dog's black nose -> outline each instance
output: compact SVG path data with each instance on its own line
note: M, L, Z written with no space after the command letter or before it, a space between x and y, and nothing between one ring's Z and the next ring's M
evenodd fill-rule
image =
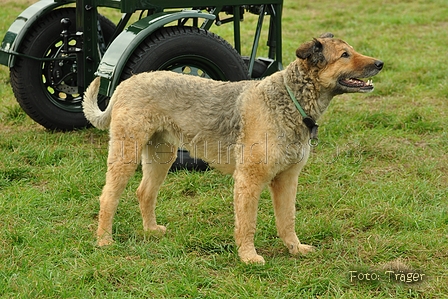
M374 63L377 68L377 69L381 70L383 67L384 63L382 61L378 60L377 59Z

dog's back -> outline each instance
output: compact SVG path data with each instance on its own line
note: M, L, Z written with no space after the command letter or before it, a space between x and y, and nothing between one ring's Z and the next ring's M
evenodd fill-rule
M295 231L295 210L298 175L307 161L310 150L310 139L316 132L316 122L328 106L332 97L341 93L373 91L373 85L370 79L366 82L361 79L375 76L383 67L382 61L358 53L345 42L333 38L332 34L327 34L303 44L296 51L297 59L286 68L260 81L222 82L163 71L136 75L125 81L117 88L106 111L101 112L96 104L97 80L86 92L84 108L87 117L95 126L110 127L108 166L105 185L102 193L97 234L99 246L112 243L112 221L121 194L140 161L142 165L143 178L137 191L145 231L165 232L166 227L157 224L155 213L157 193L176 155L178 145L185 146L193 154L209 162L222 171L233 174L234 184L235 238L241 260L247 263L264 263L263 257L257 254L254 244L258 200L264 187L268 186L272 197L278 234L291 254L306 253L313 250L313 246L301 244Z

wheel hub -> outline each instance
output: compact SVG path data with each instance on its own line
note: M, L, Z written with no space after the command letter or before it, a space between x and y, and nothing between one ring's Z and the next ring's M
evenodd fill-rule
M69 55L61 53L63 42L60 40L56 40L48 49L44 58L51 58L56 60L42 62L42 83L46 90L48 99L55 105L67 111L78 112L81 108L82 96L79 94L77 80L77 71L76 54L71 54ZM76 40L69 40L69 46L76 44Z
M76 64L76 60L61 60L50 62L49 70L50 76L50 85L57 91L67 94L76 96L79 95L78 90L77 81Z

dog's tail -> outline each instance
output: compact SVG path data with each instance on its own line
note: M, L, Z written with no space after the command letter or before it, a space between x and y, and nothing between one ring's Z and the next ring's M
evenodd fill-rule
M100 86L100 78L98 77L94 79L86 90L84 94L84 99L82 105L84 114L87 120L94 126L99 129L103 130L108 128L110 124L111 119L112 103L109 104L105 111L102 111L99 107L97 98Z

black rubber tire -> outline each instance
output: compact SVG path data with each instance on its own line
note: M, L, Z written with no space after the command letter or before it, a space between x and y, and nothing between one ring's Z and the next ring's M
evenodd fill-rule
M65 131L85 127L89 125L82 111L82 94L77 94L77 75L74 60L40 61L18 56L14 66L10 69L11 83L16 99L24 111L35 121L48 129ZM27 33L27 35L20 46L18 52L34 57L47 58L52 58L60 55L59 49L62 48L62 40L60 36L62 29L60 22L63 17L71 19L70 33L76 32L76 8L60 8L52 11L40 18ZM109 20L103 16L99 16L103 36L106 44L111 40L116 26ZM57 71L64 79L56 85L55 81L51 81L51 73ZM58 63L62 62L62 66Z
M205 30L193 27L175 27L164 27L156 31L147 38L139 46L130 57L121 76L122 80L126 79L135 74L155 70L172 70L178 72L205 77L217 80L232 81L249 80L247 67L239 53L227 42L218 36Z
M181 73L200 76L217 80L230 81L249 80L248 71L244 61L237 51L227 42L218 36L205 30L193 27L165 27L158 30L148 37L134 52L129 59L120 79L124 80L136 74L153 70L170 70ZM209 167L204 161L191 158L187 150L179 150L177 159L170 170L186 169L191 170L205 170Z

